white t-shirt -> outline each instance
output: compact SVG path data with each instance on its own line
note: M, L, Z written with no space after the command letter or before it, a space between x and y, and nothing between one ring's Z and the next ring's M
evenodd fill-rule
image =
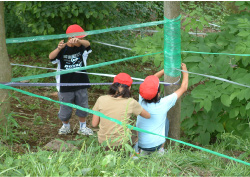
M170 95L160 99L159 103L148 103L142 100L144 99L139 95L139 102L142 107L148 112L149 112L151 116L150 119L146 119L138 115L137 118L136 126L139 128L165 136L165 123L169 109L175 105L177 99L177 95L178 94L174 93ZM158 146L161 144L165 143L165 138L159 136L141 132L138 132L138 145L143 148L150 148Z

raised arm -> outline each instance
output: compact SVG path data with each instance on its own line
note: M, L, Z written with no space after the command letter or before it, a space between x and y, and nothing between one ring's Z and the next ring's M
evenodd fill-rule
M159 78L161 78L164 74L164 69L161 70L153 75L157 76Z
M186 72L182 72L183 76L183 78L182 83L180 88L176 91L174 92L176 93L178 98L182 96L183 93L187 91L188 85L188 73ZM182 63L181 66L183 71L187 71L186 64Z
M66 45L66 43L64 43L64 40L61 40L58 45L58 47L49 54L49 58L50 60L55 59L57 55L58 55L62 48L63 49Z

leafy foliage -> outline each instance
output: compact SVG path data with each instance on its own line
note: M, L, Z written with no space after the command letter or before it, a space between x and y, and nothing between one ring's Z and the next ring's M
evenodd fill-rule
M33 2L29 2L5 2L6 12L10 11L11 19L15 14L15 18L19 18L19 23L21 23L22 28L27 28L31 29L34 34L59 34L64 33L67 27L72 24L78 24L85 29L89 30L105 28L107 23L106 16L109 16L109 20L115 17L110 15L115 9L117 2L90 2L92 1L86 2L81 1L77 2L57 2L49 1L45 2L41 1ZM7 20L8 23L11 20Z
M89 1L69 2L48 2L38 1L36 2L5 2L5 20L7 35L9 37L30 36L31 32L36 35L59 34L64 33L67 27L72 24L77 24L81 26L86 30L100 29L113 26L121 26L139 22L140 23L162 19L163 13L163 2L129 2L123 1L118 2L112 1L107 2L97 1L93 2ZM20 31L17 35L16 31Z
M190 75L190 82L189 82L191 93L185 96L182 102L182 128L185 134L201 144L207 144L215 137L224 132L231 132L244 138L249 137L250 133L249 125L250 107L249 100L250 98L249 93L250 89L232 84L195 75ZM249 29L249 18L245 13L238 15L232 15L226 18L221 32L209 34L204 38L189 35L185 32L182 32L182 51L197 51L217 53L242 53L240 54L250 53L249 38L250 32L246 31ZM237 82L243 84L249 85L249 60L245 57L238 57L222 55L211 55L183 53L182 56L183 62L186 63L189 71L204 74L212 75ZM137 41L134 50L138 54L142 54L146 52L153 51L157 52L163 50L163 39L158 36L164 30L157 28L160 32L155 34L151 37L146 37ZM154 56L155 63L159 62L155 60L159 60L163 66L163 56Z
M193 1L192 1L181 2L181 9L184 15L182 15L182 21L183 21L182 25L186 32L192 31L194 32L198 32L203 31L203 29L207 27L211 28L211 27L208 22L214 22L220 24L223 18L229 14L227 10L226 11L226 6L224 6L223 2L216 1L216 2ZM218 30L216 28L212 27L214 30Z

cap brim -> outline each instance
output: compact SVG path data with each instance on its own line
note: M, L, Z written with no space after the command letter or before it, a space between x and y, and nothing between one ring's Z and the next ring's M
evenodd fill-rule
M83 35L79 36L74 36L77 38L83 38L87 36L88 35Z

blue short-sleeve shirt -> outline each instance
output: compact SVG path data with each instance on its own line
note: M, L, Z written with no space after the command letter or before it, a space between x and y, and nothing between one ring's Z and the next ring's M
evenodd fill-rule
M177 95L178 94L174 93L172 94L160 99L161 100L157 103L148 103L142 100L144 99L139 95L139 102L142 107L148 112L149 112L151 116L150 119L146 119L138 115L137 118L136 126L139 128L165 136L165 124L167 116L167 111L168 113L169 109L175 105L177 99ZM165 138L163 137L141 132L138 132L138 143L139 147L146 148L150 148L155 147L165 142Z

